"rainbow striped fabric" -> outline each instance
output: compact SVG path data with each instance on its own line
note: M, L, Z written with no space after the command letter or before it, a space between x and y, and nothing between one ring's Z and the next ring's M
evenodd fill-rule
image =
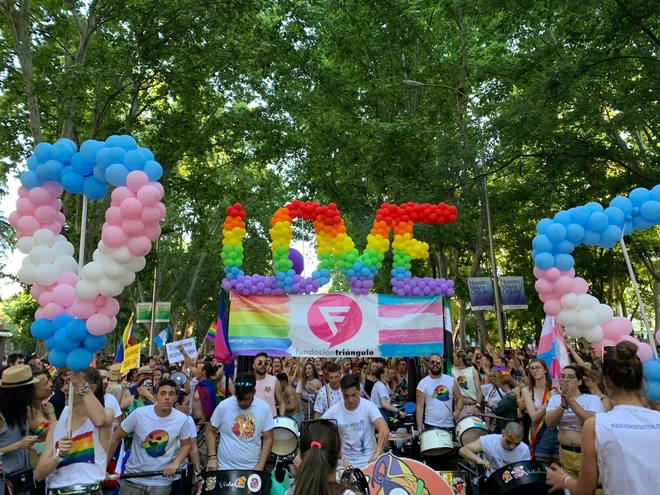
M231 352L237 355L250 355L265 350L272 355L291 355L289 351L291 344L289 337L290 328L289 323L291 312L289 305L292 297L286 296L243 296L233 292L230 312L229 341Z
M208 340L215 342L217 331L217 323L215 320L210 326L208 331L205 337Z
M95 462L93 432L89 431L90 432L83 433L73 438L71 451L67 457L58 464L58 468L60 468L77 463L89 463L93 464Z

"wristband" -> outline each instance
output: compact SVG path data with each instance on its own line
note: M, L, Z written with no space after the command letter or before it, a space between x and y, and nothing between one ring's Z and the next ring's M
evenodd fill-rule
M86 382L83 386L76 390L76 394L81 397L86 395L91 391L89 383Z
M208 457L209 461L211 459L216 459L218 458L217 455L209 455Z

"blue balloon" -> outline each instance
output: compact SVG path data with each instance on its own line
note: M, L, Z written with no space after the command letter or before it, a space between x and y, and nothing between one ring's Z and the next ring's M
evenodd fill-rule
M42 142L35 146L34 153L40 163L44 163L51 158L51 150L52 146L50 143Z
M579 224L574 223L567 226L567 230L566 239L576 245L579 245L582 241L584 237L585 233L585 229Z
M56 348L55 340L54 339L54 335L51 335L50 337L46 339L45 344L46 348L50 351Z
M46 171L47 176L51 179L59 182L61 179L61 175L65 165L61 162L56 160L50 160L43 165L43 166Z
M554 263L554 257L552 254L545 252L547 253L542 253L538 255L534 258L534 262L537 267L542 270L547 270L553 267Z
M135 170L142 170L144 166L146 161L144 155L140 151L136 150L128 151L124 157L124 162L127 168L132 171Z
M51 349L48 356L48 360L51 365L57 368L62 368L67 366L67 357L69 353L58 349Z
M567 271L574 267L574 258L569 254L557 254L554 258L554 266L561 271Z
M610 207L618 208L626 215L631 215L633 211L633 205L631 201L627 198L623 196L616 196L610 203Z
M77 150L77 146L75 142L70 139L66 138L61 138L55 143L58 144L62 143L67 145L73 152L74 154Z
M633 224L635 229L642 230L646 230L654 226L654 223L640 216L638 216L633 219Z
M103 167L107 167L114 163L112 159L112 153L111 148L103 148L99 150L96 156L96 163Z
M533 248L540 252L549 252L553 249L554 245L550 239L545 235L538 235L533 239L532 244Z
M650 192L650 199L660 202L660 185L657 185L653 187L653 188Z
M51 149L51 155L52 159L62 162L67 162L71 159L75 152L75 149L72 149L68 143L60 141L57 141Z
M36 320L31 324L30 331L32 336L36 339L42 340L43 339L48 339L52 335L53 331L52 325L51 321L45 318L41 318Z
M125 165L118 163L110 165L105 172L105 177L108 183L116 187L125 186L126 184L127 175L129 174L129 171Z
M554 221L558 223L565 225L563 226L568 226L571 222L571 220L570 215L568 211L561 211L554 215Z
M79 194L83 192L83 186L85 179L84 177L72 171L72 172L62 176L62 185L65 190L70 193L75 194Z
M105 347L107 339L106 335L97 336L89 335L84 341L84 347L88 350L93 353L103 350Z
M606 228L609 223L609 219L607 215L603 212L594 212L589 216L588 226L590 230L597 232L601 232Z
M90 365L93 359L93 353L85 348L77 348L68 353L66 361L66 366L73 371L83 371L87 369Z
M48 175L48 169L45 164L39 164L36 169L35 171L38 179L42 181L47 181L51 178Z
M88 162L84 159L81 153L76 153L71 159L71 164L73 171L84 177L91 175L93 171L94 167L94 163Z
M633 222L627 222L624 226L623 233L624 231L624 235L630 235L634 230L635 229L634 224Z
M614 226L623 227L625 220L625 215L623 211L619 208L610 206L603 211L608 216L609 224Z
M65 314L63 314L58 316L53 320L52 325L53 329L56 331L67 326L73 319L73 317L69 315Z
M654 221L660 218L660 202L653 200L649 200L641 205L640 210L641 215L646 219L650 221Z
M609 245L615 245L622 238L623 232L621 228L615 225L610 225L601 233L601 237L604 242Z
M84 340L89 334L86 328L85 320L78 319L74 319L67 325L66 330L67 337L74 342L80 342Z
M599 244L601 239L600 232L596 232L591 230L586 230L585 233L583 240L583 244L588 245L586 246L591 246Z
M538 234L546 234L548 227L553 224L552 220L548 218L543 218L537 223L536 230Z
M644 370L644 375L648 380L655 381L660 381L660 363L654 359L650 360L642 363Z
M33 171L37 169L36 168L38 164L38 160L36 156L32 155L26 159L26 163L29 170Z
M548 229L546 234L549 240L554 243L558 243L563 241L566 237L566 227L559 223L553 223Z
M67 173L72 173L73 171L72 167L69 165L70 166L65 166L62 171L61 176L64 177L64 175L69 174Z
M57 349L67 352L72 350L79 345L79 341L74 341L69 338L67 332L67 328L63 328L55 332L55 344Z
M137 148L137 151L141 152L143 155L146 161L152 161L154 160L154 156L152 152L148 148L144 148L140 147L141 148Z
M597 212L602 212L604 209L602 205L600 203L596 202L590 202L585 205L585 208L590 212L592 213Z
M163 174L163 170L161 165L155 161L151 160L146 162L144 166L143 171L148 177L150 181L157 181L161 178Z
M126 154L126 151L120 147L116 146L115 146L111 148L110 147L111 157L112 155L112 160L111 164L114 163L124 163L124 158Z
M88 140L83 142L80 148L80 152L84 159L89 162L95 163L97 152L104 147L104 143L99 141L93 140Z
M554 250L554 254L569 254L574 250L575 246L575 244L567 240L565 240L555 245Z
M41 186L42 182L37 176L36 172L29 170L24 172L20 176L20 181L23 186L28 189L33 189L33 188Z
M636 188L630 192L629 196L631 203L635 206L640 207L645 202L650 199L650 192L645 188Z
M97 179L91 176L84 179L83 192L89 199L94 200L99 200L106 196L107 190L107 185L99 182Z
M100 166L97 164L94 168L93 173L93 177L99 182L104 184L107 183L107 182L105 174L105 169Z
M651 380L645 382L645 389L648 396L650 400L655 401L660 401L660 382L656 381L649 381Z
M587 224L591 212L584 206L578 206L569 210L573 223L580 224L578 225L584 226Z
M127 151L133 150L137 150L137 143L135 139L131 136L129 135L122 135L120 136L119 137L119 142L118 146Z
M115 135L111 135L106 139L105 146L109 148L115 147L119 147L121 140L121 136Z

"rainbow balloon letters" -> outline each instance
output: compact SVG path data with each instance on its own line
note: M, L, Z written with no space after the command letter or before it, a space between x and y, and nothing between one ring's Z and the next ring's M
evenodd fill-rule
M223 250L221 256L224 262L226 277L223 281L223 289L236 291L243 295L260 294L313 294L330 281L330 269L335 266L339 267L347 280L353 293L366 295L374 283L374 278L382 267L384 256L390 247L390 232L394 234L392 245L394 260L391 282L394 292L401 296L443 295L450 297L454 295L454 284L452 280L413 277L411 271L411 261L417 259L427 259L429 255L429 245L414 238L413 225L419 222L436 225L455 222L457 217L457 207L441 203L437 205L410 203L399 205L383 204L378 210L370 233L367 237L367 248L360 254L351 238L346 232L346 226L335 204L321 205L315 202L295 200L276 211L271 220L270 234L272 241L274 276L255 275L246 276L241 269L244 257L242 240L246 232L244 220L246 216L241 204L237 203L227 208L227 215L223 228ZM319 263L311 278L297 275L289 258L289 246L293 237L292 224L296 218L313 221L318 248L317 255Z

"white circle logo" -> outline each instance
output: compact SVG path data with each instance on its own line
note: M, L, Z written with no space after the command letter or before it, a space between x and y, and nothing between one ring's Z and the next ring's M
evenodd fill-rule
M262 486L262 482L260 477L256 474L252 474L248 479L248 488L251 492L256 493L260 491Z

